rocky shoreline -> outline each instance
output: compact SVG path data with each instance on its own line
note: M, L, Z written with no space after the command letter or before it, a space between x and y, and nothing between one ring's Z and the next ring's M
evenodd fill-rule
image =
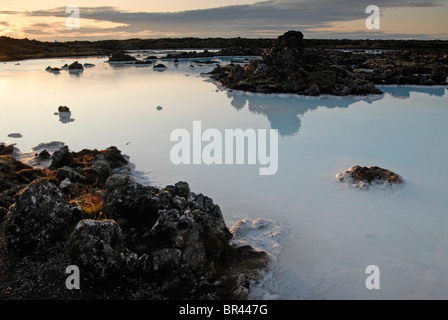
M220 299L247 299L252 285L264 277L273 261L268 252L255 249L249 245L235 245L232 241L233 235L226 226L220 207L205 195L194 193L186 182L181 182L161 188L139 184L121 170L128 165L128 161L117 148L111 147L104 150L84 150L72 153L66 145L51 154L45 150L35 155L35 160L51 162L48 167L33 168L14 158L13 146L0 145L0 300L35 299ZM65 271L71 264L80 268L80 290L68 290L65 285L68 275Z

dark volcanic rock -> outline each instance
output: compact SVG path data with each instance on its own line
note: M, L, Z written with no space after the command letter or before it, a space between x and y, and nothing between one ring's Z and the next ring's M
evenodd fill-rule
M137 61L137 59L127 54L123 51L117 51L110 56L109 61L114 62L128 62Z
M9 214L7 215L4 232L6 241L10 250L27 251L35 249L43 249L56 241L63 241L68 235L73 225L72 214L65 196L57 187L46 179L40 179L33 182L20 192L17 202L13 205Z
M68 146L63 146L58 150L53 153L52 158L52 162L49 167L49 169L53 170L68 165L72 165L73 163L73 155L69 150Z
M275 40L271 48L263 53L261 58L252 61L244 67L237 65L229 65L215 68L211 73L211 77L231 89L263 93L290 93L306 95L313 95L328 94L341 96L352 95L381 94L381 92L374 84L341 65L334 65L327 59L324 53L317 51L305 51L305 44L302 33L297 31L289 31Z
M84 68L82 64L77 61L74 62L68 66L68 70L77 71L85 70L84 69Z
M50 170L58 170L57 177L60 182L67 178L73 182L81 182L89 185L100 184L104 184L114 169L120 168L128 163L126 159L117 148L113 146L101 151L85 149L79 152L70 152L68 146L64 146L52 154L52 162L49 167ZM57 169L65 168L62 171Z
M104 278L111 276L122 275L131 271L137 259L137 255L128 250L125 244L123 234L116 222L112 220L92 220L86 219L80 221L76 226L70 236L65 245L65 249L67 254L77 266L88 272L90 276Z
M13 153L14 151L14 146L12 145L6 145L0 144L0 155L8 155Z
M23 186L29 183L41 175L42 171L38 169L34 169L31 167L15 159L9 155L0 155L0 192L3 192L8 189L14 188L19 186Z
M38 159L41 160L47 160L51 158L51 156L47 150L42 150L38 155Z
M112 169L128 163L119 150L113 147L101 151L85 149L79 152L72 152L65 146L53 154L52 170L45 169L45 178L38 178L24 187L17 181L31 179L33 175L23 173L35 170L15 160L10 156L0 156L0 169L5 169L1 176L12 183L0 194L0 218L4 217L3 234L8 250L8 260L0 255L0 266L7 261L18 282L21 274L26 274L25 268L31 263L33 278L44 279L51 288L57 287L52 281L61 282L51 275L40 271L49 270L49 261L60 267L75 264L80 267L84 279L89 279L88 289L80 290L75 296L86 298L90 295L109 298L118 296L117 287L126 287L134 296L147 297L189 299L247 299L250 286L259 279L272 260L266 252L254 250L251 246L238 246L231 244L232 234L227 227L219 206L209 197L192 192L187 182L181 182L161 188L141 185L125 175L112 174ZM67 295L58 291L47 290L45 298L59 298ZM16 292L21 297L28 297L33 288L25 286ZM26 265L15 262L18 256L28 260ZM0 287L0 297L8 296ZM4 284L3 274L0 268L0 279ZM95 185L91 184L95 176Z
M372 167L363 167L356 165L345 171L337 174L337 179L342 182L353 187L364 189L368 189L372 185L379 185L396 186L400 185L404 183L404 179L399 175L387 169L384 169L376 166Z
M159 63L161 64L154 65L153 68L156 69L166 69L167 67L163 64Z

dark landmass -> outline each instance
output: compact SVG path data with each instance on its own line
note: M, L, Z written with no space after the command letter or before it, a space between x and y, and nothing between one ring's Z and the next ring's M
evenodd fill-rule
M222 55L235 55L245 51L248 56L271 47L275 38L262 38L258 39L242 38L195 38L191 37L183 38L139 39L117 40L89 41L47 42L25 39L17 39L0 36L0 61L5 61L38 58L55 57L102 55L108 55L118 51L133 50L166 49L223 49ZM342 49L353 50L358 49L363 50L367 49L374 50L427 50L435 52L448 52L448 41L443 40L360 40L338 39L305 39L306 47L317 49Z
M220 57L227 56L260 56L264 52L264 48L252 47L232 47L230 48L224 48L218 51L214 52L207 50L201 52L195 51L185 51L178 53L172 54L168 54L161 59L177 59L186 58L190 59L199 58Z
M164 49L221 49L238 50L238 52L253 52L253 50L267 48L272 44L272 39L214 38L181 38L147 39L112 40L96 41L80 41L58 42L44 42L35 40L21 39L16 39L2 36L0 39L0 61L5 61L53 57L83 56L104 55L109 55L118 51L135 50Z
M142 185L134 181L122 170L127 168L128 161L115 146L101 151L85 149L79 152L71 152L66 145L51 154L44 149L34 157L36 161L51 161L50 165L43 169L33 168L15 159L13 146L0 145L0 300L41 299L124 299L129 300L152 299L247 299L251 283L261 277L271 261L267 253L258 251L249 246L230 245L232 234L227 227L220 209L208 196L192 192L187 182L181 182L161 188ZM66 285L66 267L76 265L80 270L80 290L67 290Z
M271 48L263 52L261 57L244 66L232 64L225 66L218 66L211 73L211 78L216 80L224 86L230 89L261 93L289 93L313 96L327 94L340 96L380 94L382 92L374 85L379 84L411 84L426 85L447 84L446 80L448 75L448 56L446 51L427 50L421 49L372 52L364 50L355 50L351 51L309 48L300 31L289 31L275 40Z
M221 56L261 56L259 60L254 60L242 68L241 61L214 70L212 77L228 88L261 93L293 93L315 96L325 94L344 96L349 95L367 95L381 93L375 85L388 84L411 85L446 85L448 73L448 41L436 40L334 40L304 39L299 31L292 31L285 34L294 35L302 39L295 43L288 40L279 46L279 39L211 38L180 38L89 41L55 42L42 42L34 40L0 37L0 61L50 57L108 55L112 61L137 60L127 54L125 50L171 49L207 49L202 52L194 50L184 51L177 54L168 54L161 59L173 59L177 61L182 58L197 59ZM48 68L49 72L59 73L60 68ZM211 48L219 51L206 50Z

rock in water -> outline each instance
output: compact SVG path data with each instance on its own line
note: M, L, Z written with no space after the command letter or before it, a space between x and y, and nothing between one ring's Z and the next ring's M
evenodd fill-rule
M41 151L38 155L38 159L41 160L47 160L51 158L51 156L47 150L45 149Z
M137 61L137 59L127 54L123 51L117 51L112 54L109 59L109 62L133 62Z
M59 112L70 112L70 109L66 106L59 106L58 111Z
M7 137L17 138L21 138L23 137L21 133L12 133L7 135L9 136Z
M79 71L84 70L84 68L82 64L77 61L74 62L68 66L68 70L75 71Z
M388 186L392 187L400 185L404 183L404 179L399 175L387 169L384 169L377 166L371 167L362 167L358 165L352 167L349 169L336 175L337 179L341 182L353 187L366 190L373 185L382 186Z
M352 95L379 94L383 93L370 82L364 79L359 75L348 70L343 66L334 65L327 59L325 51L305 50L305 44L302 33L298 31L289 31L277 38L270 49L264 52L260 58L252 61L247 65L243 67L234 64L215 68L211 73L211 78L216 80L228 88L245 91L263 93L291 93L305 95L313 95L328 94L341 96Z
M159 63L161 64L158 64L152 67L155 69L166 69L167 67L163 64Z

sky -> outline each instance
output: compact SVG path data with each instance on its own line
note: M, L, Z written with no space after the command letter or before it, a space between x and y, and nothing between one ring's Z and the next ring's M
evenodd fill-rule
M51 41L178 37L224 37L273 38L289 30L298 30L303 32L306 38L387 39L437 39L448 40L448 0L265 0L164 0L108 0L107 2L98 0L51 0L22 0L18 1L0 0L0 36L5 36ZM380 9L379 29L368 29L365 24L372 12L366 13L366 8L370 5L375 5ZM67 11L67 7L74 7L75 11L71 10Z

